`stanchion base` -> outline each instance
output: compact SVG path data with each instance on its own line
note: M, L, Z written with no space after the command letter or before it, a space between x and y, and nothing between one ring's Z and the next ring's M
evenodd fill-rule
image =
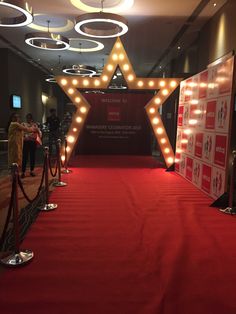
M55 182L53 185L57 187L62 187L67 186L67 183L60 181L59 182Z
M43 211L50 211L55 209L59 206L56 204L46 204L38 210Z
M61 171L63 172L61 173L67 174L72 173L72 170L66 169L65 169Z
M226 214L235 215L236 215L236 207L227 207L223 209L219 209L220 211Z
M8 256L0 260L0 263L6 266L15 267L26 264L27 263L34 257L34 253L30 250L24 250L17 253L12 253Z

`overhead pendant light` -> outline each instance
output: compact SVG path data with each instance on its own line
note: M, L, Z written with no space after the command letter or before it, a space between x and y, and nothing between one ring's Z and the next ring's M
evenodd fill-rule
M32 6L31 8L28 3L22 0L10 0L4 1L6 0L0 0L0 8L3 7L11 9L15 11L17 16L13 17L1 17L0 20L0 27L18 27L25 26L33 22Z
M69 39L59 34L54 34L49 31L49 27L50 21L46 21L48 22L48 32L42 32L30 33L26 34L25 38L25 42L29 45L33 47L45 50L57 51L60 50L66 50L70 48Z
M71 65L73 66L65 67L63 68L63 72L67 74L81 76L92 76L96 74L96 70L95 67L90 66L86 65Z
M128 30L128 24L125 18L117 14L103 12L103 6L104 0L101 0L101 11L96 13L88 13L81 15L76 19L75 30L79 33L86 36L100 38L109 38L118 37L124 35Z

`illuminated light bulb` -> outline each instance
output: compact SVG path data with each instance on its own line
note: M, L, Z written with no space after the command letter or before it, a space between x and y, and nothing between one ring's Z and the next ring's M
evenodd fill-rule
M74 93L74 89L70 88L68 91L69 94L73 94Z
M160 81L159 85L162 87L164 87L166 85L165 81Z
M189 142L188 141L187 139L183 139L182 138L181 143L185 144Z
M168 95L169 91L166 89L165 88L162 92L162 93L164 96Z
M159 141L163 144L165 144L167 142L165 138L163 138Z
M143 81L138 81L137 85L140 87L142 87L144 85Z
M113 65L109 64L107 67L108 71L112 71L113 69Z
M161 103L161 99L158 97L157 98L156 97L154 101L156 104L160 104Z
M169 148L165 148L164 151L164 152L168 154L169 152L170 154L170 149Z
M190 82L189 85L191 87L195 87L196 85L196 83L192 82Z
M149 111L149 113L153 114L154 112L155 114L155 108L150 108Z
M108 76L104 75L103 74L102 79L104 82L108 81Z
M67 140L69 143L73 143L75 141L75 137L73 136L69 136L68 135Z
M170 84L171 87L173 88L177 86L177 82L175 81L171 81Z
M197 120L195 119L190 119L189 122L190 125L196 125L197 124Z
M80 97L76 97L75 100L76 103L80 103L81 102L81 98Z
M130 81L134 80L134 76L131 74L129 75L128 76L128 80Z
M155 125L159 123L159 119L158 118L154 118L152 121L154 125L155 123Z
M67 80L66 79L62 79L61 82L61 83L63 86L67 85Z
M186 90L185 93L186 96L191 96L192 95L192 91L188 90Z
M77 117L76 120L77 123L81 123L82 122L82 118L81 117Z
M65 156L63 154L61 157L62 162L63 161L65 161Z
M154 82L153 81L149 81L148 85L151 87L155 86L154 85Z
M121 53L120 55L119 53L119 58L120 60L124 60L125 57L123 53Z
M162 134L163 132L163 128L160 127L156 129L156 133L158 134Z
M123 69L126 71L130 70L129 69L129 65L128 64L124 64Z
M83 79L83 84L84 86L88 86L89 84L89 82L86 78L84 81Z
M76 132L77 130L77 128L73 128L73 132Z
M214 89L215 85L214 83L209 83L208 86L209 89Z
M71 151L71 148L67 146L66 151L69 152Z
M200 102L196 99L193 99L195 100L191 100L191 104L194 104L196 105Z
M204 88L208 85L207 84L202 82L201 84L200 82L200 87L203 88Z
M168 157L167 160L168 163L170 164L174 163L174 158L170 157Z
M97 78L94 82L95 87L96 86L99 86L100 84L100 82Z
M73 85L77 85L78 84L78 80L74 79L73 78L72 83Z
M202 113L202 111L203 110L198 109L194 110L194 112L197 116L198 115Z
M176 149L176 153L182 153L182 149L178 149L180 148Z
M86 107L81 107L80 110L81 113L85 113L87 111Z
M179 163L180 159L176 158L175 159L175 163Z
M185 129L187 130L184 130L184 134L187 134L188 135L192 133L193 132L189 129Z
M118 55L117 54L113 54L112 57L112 58L114 61L118 60Z
M121 45L118 41L115 46L115 47L119 49L121 46Z

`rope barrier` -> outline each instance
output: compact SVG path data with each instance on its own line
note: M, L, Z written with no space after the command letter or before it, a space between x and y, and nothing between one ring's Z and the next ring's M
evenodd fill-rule
M235 188L236 170L236 150L235 150L231 153L233 154L233 158L231 166L232 166L231 171L230 183L229 200L229 206L223 209L220 209L220 211L225 213L227 214L236 215L236 206L234 206L234 194Z
M18 165L16 164L12 164L12 182L15 182L14 186L12 186L13 202L12 201L13 213L13 218L14 240L14 250L11 254L6 257L2 258L0 261L3 265L8 266L16 267L17 266L22 265L30 261L34 256L33 252L30 250L20 250L19 224L19 214L18 193L18 180L19 176Z
M14 198L14 194L16 183L16 182L14 179L12 182L11 193L9 205L6 219L2 234L0 240L0 250L2 250L6 235L7 230L9 225L10 219L12 215L13 204Z
M39 187L37 193L33 199L29 198L29 197L26 193L23 186L22 182L19 175L18 179L18 183L22 193L27 201L30 203L35 201L38 197L41 191L44 179L45 173L45 159L44 157L43 171Z
M61 141L59 138L57 141L57 157L58 173L58 178L57 182L54 183L54 186L59 187L63 187L67 185L67 183L61 181Z
M57 158L54 166L55 167L52 167L51 162L50 158L48 159L49 161L49 169L52 177L56 177L58 170L58 160ZM53 174L53 172L52 168L55 168L55 172Z
M48 176L49 168L49 148L47 147L45 147L45 174L44 179L45 177L45 205L39 209L42 211L47 211L52 210L56 208L57 208L57 204L53 204L49 203L49 180Z

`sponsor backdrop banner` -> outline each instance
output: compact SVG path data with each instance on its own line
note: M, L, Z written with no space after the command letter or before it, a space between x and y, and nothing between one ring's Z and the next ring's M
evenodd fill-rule
M137 94L127 93L115 93L97 94L92 93L83 95L91 106L91 108L77 147L77 153L82 154L126 154L147 155L151 155L151 145L152 133L144 107L153 96L150 94L145 94L141 93Z
M232 101L231 103L234 60L234 56L226 61L214 66L210 67L206 70L186 80L181 82L178 115L178 121L176 145L176 172L191 182L210 196L215 199L222 195L226 190L227 164L227 157L229 146L229 135L230 119L232 112Z

